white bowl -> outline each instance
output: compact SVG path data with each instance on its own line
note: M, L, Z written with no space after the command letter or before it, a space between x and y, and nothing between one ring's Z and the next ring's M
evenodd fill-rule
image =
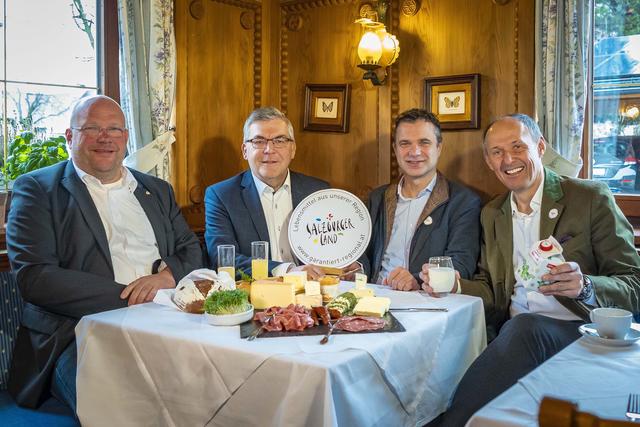
M204 313L205 318L209 324L217 326L231 326L238 325L252 319L254 311L254 306L249 303L250 309L244 312L232 314L216 315Z

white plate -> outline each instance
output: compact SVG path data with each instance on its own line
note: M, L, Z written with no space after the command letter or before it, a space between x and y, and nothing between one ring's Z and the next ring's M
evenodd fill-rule
M604 338L599 336L594 323L589 323L579 326L579 332L584 336L590 340L597 343L608 346L614 346L618 347L623 346L627 346L631 345L640 339L640 331L631 328L623 339L614 339Z
M204 313L205 318L209 324L217 326L231 326L238 325L253 318L254 308L250 303L250 309L246 311L241 313L221 315L215 315Z

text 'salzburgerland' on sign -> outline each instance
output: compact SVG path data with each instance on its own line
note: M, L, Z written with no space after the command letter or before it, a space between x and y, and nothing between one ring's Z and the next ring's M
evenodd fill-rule
M330 189L315 192L304 199L293 211L289 223L288 234L291 247L295 255L304 263L341 268L347 266L358 259L367 248L371 235L371 219L369 213L364 204L358 197L344 190Z

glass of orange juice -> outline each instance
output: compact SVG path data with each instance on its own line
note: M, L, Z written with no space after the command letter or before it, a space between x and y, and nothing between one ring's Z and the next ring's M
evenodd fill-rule
M264 241L257 241L251 243L252 269L252 276L254 280L260 280L268 278L268 242Z
M217 247L218 255L218 273L225 271L230 275L233 280L235 280L235 245L220 245Z

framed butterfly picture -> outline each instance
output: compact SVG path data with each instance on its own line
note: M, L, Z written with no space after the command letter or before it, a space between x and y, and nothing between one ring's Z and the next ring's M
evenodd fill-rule
M425 91L424 104L425 108L437 116L443 130L479 129L480 125L480 74L466 74L453 76L431 77L425 79Z
M348 133L349 129L350 99L350 94L351 86L348 84L305 84L305 104L303 129L308 131L325 132L333 132Z

